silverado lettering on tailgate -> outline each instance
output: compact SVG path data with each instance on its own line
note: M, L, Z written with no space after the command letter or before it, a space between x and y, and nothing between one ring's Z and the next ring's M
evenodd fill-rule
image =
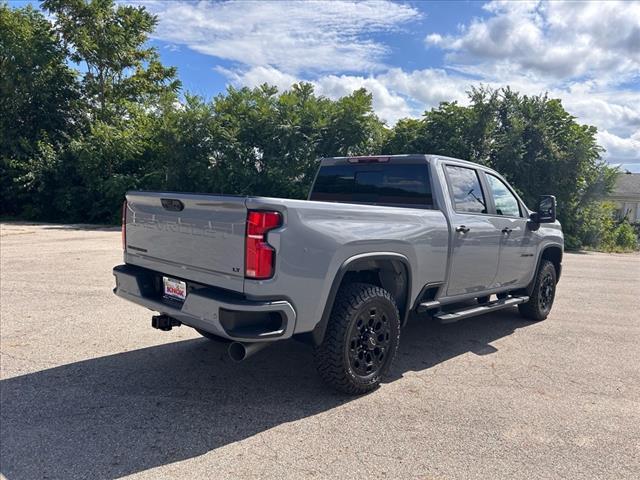
M138 214L133 217L133 221L129 224L129 228L134 227L139 227L150 230L165 232L170 232L196 236L204 236L214 238L221 238L226 239L231 234L233 234L235 225L230 223L209 221L207 223L197 224L179 221L158 219L157 217L145 218ZM244 224L240 224L239 227L244 228Z

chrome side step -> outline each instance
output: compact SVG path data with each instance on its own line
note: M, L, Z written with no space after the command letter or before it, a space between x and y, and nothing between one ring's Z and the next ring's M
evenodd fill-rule
M529 301L529 296L515 296L497 300L480 305L456 311L443 312L433 315L433 318L437 319L440 323L452 323L467 318L495 311Z

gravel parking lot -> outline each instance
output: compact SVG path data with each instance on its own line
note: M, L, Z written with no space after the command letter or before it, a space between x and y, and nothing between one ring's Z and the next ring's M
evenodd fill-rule
M226 358L224 346L210 342L185 326L164 334L150 327L150 312L113 296L111 268L122 260L118 230L50 225L2 224L1 231L0 471L6 479L73 478L109 479L129 475L136 478L435 478L439 479L500 478L640 478L640 255L567 254L554 310L547 321L535 324L523 321L514 309L445 326L416 320L405 329L392 377L376 392L356 399L329 392L315 374L311 349L294 341L280 343L237 365Z

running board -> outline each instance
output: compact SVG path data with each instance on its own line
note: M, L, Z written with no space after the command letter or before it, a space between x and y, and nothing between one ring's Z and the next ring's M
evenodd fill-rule
M425 312L429 310L436 309L440 307L440 302L437 300L430 300L432 301L427 301L420 304L419 305L417 311L420 313Z
M489 302L485 304L450 312L442 312L432 316L441 323L452 323L460 320L479 315L495 311L522 303L526 303L530 298L527 296L515 296Z

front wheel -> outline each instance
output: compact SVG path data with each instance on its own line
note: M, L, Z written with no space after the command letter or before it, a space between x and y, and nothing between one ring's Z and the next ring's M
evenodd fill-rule
M364 394L377 388L382 378L388 371L398 348L400 335L400 319L396 304L389 292L377 286L364 283L353 283L341 288L336 298L323 342L314 350L318 372L323 380L337 390L349 394Z
M518 305L519 311L522 316L530 320L539 321L546 319L550 312L555 298L556 282L556 273L555 266L549 260L543 260L536 275L533 291L528 302L523 304Z

